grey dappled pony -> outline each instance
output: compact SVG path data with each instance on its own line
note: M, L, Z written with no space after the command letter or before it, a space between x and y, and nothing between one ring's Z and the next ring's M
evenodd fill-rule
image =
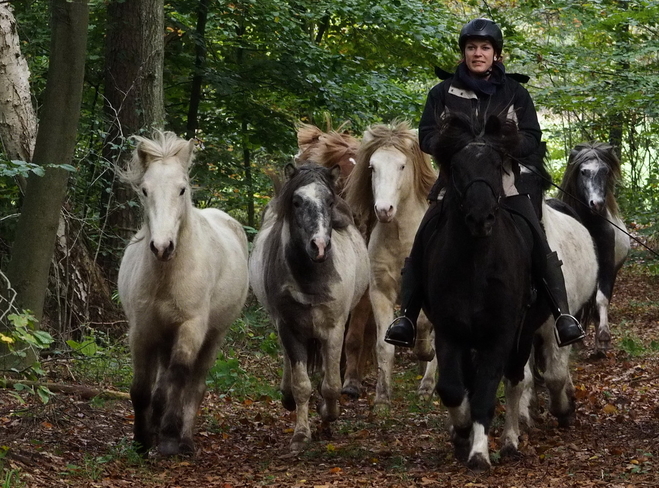
M335 186L340 174L339 165L330 169L313 164L304 164L296 168L289 164L286 168L287 181L282 185L276 184L275 196L266 209L261 227L255 239L249 266L251 284L256 297L269 314L277 328L284 353L284 365L281 383L282 403L285 408L296 412L296 423L291 445L293 451L301 451L312 437L308 417L309 401L313 390L309 372L318 369L323 372L319 392L322 398L319 411L324 429L338 417L341 389L340 364L345 325L351 311L365 291L368 283L368 257L365 243L354 224L350 210L336 193Z

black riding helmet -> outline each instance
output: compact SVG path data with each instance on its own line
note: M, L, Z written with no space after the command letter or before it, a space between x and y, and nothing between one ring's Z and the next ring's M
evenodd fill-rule
M497 24L491 20L482 18L477 18L466 24L462 29L459 36L459 43L460 51L464 53L465 46L468 38L476 37L488 39L492 43L497 55L501 54L503 46L503 35L501 30Z

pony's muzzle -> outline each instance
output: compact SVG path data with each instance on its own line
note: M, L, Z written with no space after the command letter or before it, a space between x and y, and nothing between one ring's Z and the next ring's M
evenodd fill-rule
M162 244L158 245L152 240L150 243L150 249L159 261L168 261L173 257L175 248L173 241L169 240L167 244L163 245Z
M597 214L604 214L605 208L605 201L602 199L591 199L589 202L589 207L592 213Z
M331 240L320 237L313 237L309 243L310 251L309 255L314 262L322 262L326 260L329 252L331 248Z
M376 216L379 222L384 223L390 223L394 218L396 214L396 209L393 205L385 206L375 204L374 208Z

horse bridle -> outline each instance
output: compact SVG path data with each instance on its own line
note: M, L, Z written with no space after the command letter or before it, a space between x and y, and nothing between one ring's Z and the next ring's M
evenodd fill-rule
M496 192L490 182L483 178L477 178L470 180L464 189L460 190L456 184L455 179L455 173L453 170L451 173L451 177L453 181L453 186L458 196L460 202L460 206L462 209L465 197L471 186L477 183L484 183L491 191L498 205L500 203L502 196ZM487 146L491 147L491 145L485 142L479 141L473 141L464 146L460 151L465 149L470 146Z

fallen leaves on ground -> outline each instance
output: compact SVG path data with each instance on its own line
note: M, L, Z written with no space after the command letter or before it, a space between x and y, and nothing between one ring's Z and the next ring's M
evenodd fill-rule
M342 487L466 487L481 488L598 487L622 488L659 486L659 352L654 345L659 344L659 278L643 273L639 267L625 266L618 280L610 314L614 346L602 359L591 358L592 338L574 352L571 367L577 400L576 425L561 430L542 404L535 426L524 432L520 440L521 457L500 461L498 451L504 406L500 404L492 430L493 469L487 474L474 474L454 459L446 427L446 412L435 398L426 403L415 398L416 367L409 352L398 352L396 359L394 400L389 414L377 418L370 412L375 388L374 371L366 379L366 397L354 402L342 399L342 417L332 425L332 437L312 441L306 451L296 455L288 451L295 415L284 410L278 401L265 397L240 401L211 394L204 400L197 424L197 452L193 458L162 459L155 457L139 463L125 449L131 436L132 409L129 401L108 401L101 407L68 395L56 395L49 405L21 405L6 391L0 391L0 456L4 455L4 467L19 478L25 487L129 487L234 488L263 486L319 488ZM263 370L277 371L277 365L266 368L248 361L241 366L257 378ZM631 341L642 349L631 354L623 348L623 341ZM315 413L310 416L314 427L321 425ZM262 379L277 384L280 379L268 376Z

